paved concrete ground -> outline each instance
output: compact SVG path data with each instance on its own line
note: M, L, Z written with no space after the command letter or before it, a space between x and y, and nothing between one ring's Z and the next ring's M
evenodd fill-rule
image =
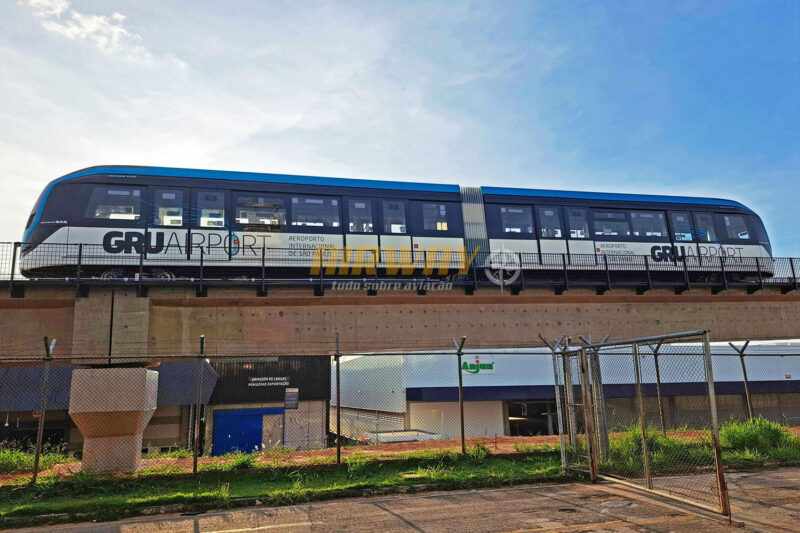
M735 519L744 522L744 526L734 527L718 520L704 517L664 501L657 501L613 484L569 484L535 485L489 490L440 492L420 494L347 499L274 508L254 508L189 516L176 515L142 518L106 524L78 524L61 528L48 528L48 531L108 533L171 532L240 533L248 531L283 531L294 533L325 531L370 532L408 532L593 531L714 533L720 531L797 531L800 523L800 469L785 469L758 473L729 475Z

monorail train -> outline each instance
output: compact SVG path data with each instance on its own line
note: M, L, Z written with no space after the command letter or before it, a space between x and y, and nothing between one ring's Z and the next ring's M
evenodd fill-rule
M496 267L499 253L502 269L538 272L564 268L589 270L608 267L609 259L616 270L683 266L695 275L721 268L720 259L737 262L742 276L754 273L753 260L759 262L758 273L768 272L771 254L769 239L759 216L741 203L724 199L451 185L139 166L95 166L67 174L46 185L27 220L20 256L20 270L28 277L69 274L80 263L83 275L114 277L138 273L158 277L186 276L202 263L208 275L244 271L296 271L314 266L324 250L346 263L370 263L381 269L426 265L432 259L455 271L474 258L489 255L487 266Z

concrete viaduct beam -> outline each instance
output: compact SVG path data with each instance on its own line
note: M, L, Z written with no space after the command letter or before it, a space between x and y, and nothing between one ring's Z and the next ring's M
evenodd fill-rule
M0 298L0 356L42 355L42 336L58 338L57 356L107 356L188 355L197 353L199 335L207 336L207 355L288 354L324 354L333 352L336 332L340 333L343 351L375 351L450 348L451 338L467 335L469 347L537 346L539 333L551 338L564 335L622 338L695 329L709 329L716 340L800 338L800 295L764 291L754 294L730 291L715 295L707 291L689 291L679 295L655 290L640 296L628 291L611 291L603 295L575 290L558 296L546 291L527 291L519 295L480 290L470 297L456 292L423 296L404 293L373 296L329 293L322 297L313 297L308 291L274 290L265 299L241 289L215 289L205 298L197 298L191 289L151 289L146 297L137 297L135 290L95 288L84 298L78 298L68 289L28 289L24 299Z

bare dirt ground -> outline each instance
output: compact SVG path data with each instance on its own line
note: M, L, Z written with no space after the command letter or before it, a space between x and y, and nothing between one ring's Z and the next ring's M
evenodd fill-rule
M460 452L460 440L432 440L429 441L343 446L342 451L343 458L356 454L389 459L395 456L416 451L432 450ZM335 462L336 452L335 447L316 450L294 451L280 449L261 453L257 459L258 463L276 465L299 465L322 462ZM492 454L502 454L519 453L518 446L559 446L559 436L535 436L525 437L467 438L467 446L481 444L487 447ZM192 472L192 458L143 458L142 469L166 469L176 472ZM80 471L80 462L73 462L56 465L50 469L42 472L41 476L55 475L61 477L67 477ZM0 475L0 485L19 482L23 479L30 479L30 473L14 473ZM225 462L225 457L199 457L200 467Z

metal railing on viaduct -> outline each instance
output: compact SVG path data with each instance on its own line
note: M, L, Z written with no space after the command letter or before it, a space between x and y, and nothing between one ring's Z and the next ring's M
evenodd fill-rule
M478 287L491 287L514 294L530 288L551 289L558 294L573 288L591 289L601 294L610 289L624 288L643 293L653 288L674 290L677 294L692 288L708 288L714 293L733 288L755 292L768 287L786 294L800 288L800 258L743 257L736 255L696 256L671 246L654 246L650 255L563 254L434 250L381 250L317 248L215 247L159 246L138 242L108 250L107 246L95 244L48 244L31 247L19 242L0 243L0 285L7 286L12 296L23 296L25 286L75 286L79 293L93 286L136 286L143 295L148 287L192 286L201 297L209 286L253 287L263 297L271 287L310 287L318 297L344 283L357 284L369 295L395 288L398 283L415 284L420 295L432 290L462 289L469 295Z

